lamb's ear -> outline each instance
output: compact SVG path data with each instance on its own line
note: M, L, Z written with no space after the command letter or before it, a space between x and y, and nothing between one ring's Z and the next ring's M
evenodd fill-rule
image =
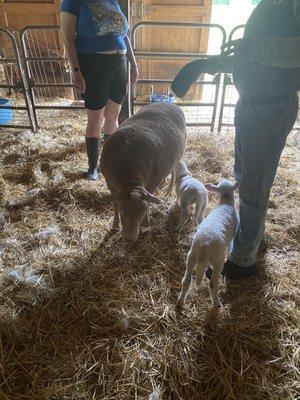
M146 193L145 200L151 203L160 204L161 202L161 200L157 197L153 195L147 191L145 191Z
M205 184L205 188L209 191L218 192L218 187L216 185L210 184Z
M237 190L239 188L240 182L236 181L233 187L233 191Z

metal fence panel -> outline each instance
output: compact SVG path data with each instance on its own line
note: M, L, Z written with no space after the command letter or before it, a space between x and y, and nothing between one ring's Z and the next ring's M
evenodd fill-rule
M230 127L234 126L234 109L239 95L233 84L232 75L230 74L224 74L224 79L222 88L221 93L221 98L219 115L218 128L219 133L223 127ZM238 25L231 31L228 37L228 41L234 40L242 37L245 25ZM294 129L300 129L300 108L299 110L298 117Z
M35 119L38 126L39 124L39 117L49 117L51 112L51 116L58 116L61 110L66 110L83 109L84 107L82 100L74 89L71 72L68 69L64 55L63 45L59 26L27 26L21 31L20 35L26 69L26 73L29 83L30 94L32 99Z
M0 127L11 128L22 128L35 130L36 128L32 114L32 110L27 81L21 59L16 40L13 34L4 28L0 28L0 113Z
M182 66L188 61L202 57L199 53L174 52L158 51L152 51L140 49L136 49L136 33L140 30L146 27L157 27L160 29L171 27L175 29L185 28L198 29L215 29L221 33L221 38L220 47L226 42L226 34L225 30L221 25L204 23L187 23L165 22L148 22L140 22L133 26L132 31L132 42L135 55L140 64L142 60L149 59L162 59L166 60L166 76L155 76L155 70L151 77L141 77L137 85L151 85L155 87L155 85L165 85L166 89L170 86L178 71L171 71L172 61L180 59L182 62ZM213 88L213 90L207 90L205 100L199 100L191 102L182 101L175 103L182 107L186 115L188 126L209 126L213 132L216 117L221 78L220 73L217 76L209 80L200 79L195 83L203 88ZM132 114L136 108L150 103L149 99L141 101L136 101L135 96L135 90L133 89L131 95L131 100Z
M18 46L15 36L5 29L0 28L0 87L0 126L22 128L38 129L39 117L52 118L63 117L65 110L76 110L84 108L83 102L73 87L72 75L66 67L62 41L59 26L28 26L21 31L19 36L22 50L21 57L18 50ZM209 126L212 132L217 118L219 132L223 127L234 126L234 108L239 95L233 86L231 74L219 75L209 80L202 77L195 83L210 95L198 101L189 102L181 101L176 103L184 109L187 119L187 125L194 126ZM183 65L189 60L202 57L197 53L179 53L146 51L142 49L135 49L135 33L147 26L156 26L160 29L167 27L178 29L182 27L194 29L217 29L221 34L221 41L220 45L226 43L226 34L224 29L221 25L199 23L147 22L137 23L132 30L132 39L136 57L139 62L146 59L163 58L168 63L178 59L183 61ZM166 76L141 77L137 85L164 85L169 88L176 74L175 72ZM131 87L130 106L132 113L137 108L150 103L149 99L142 101L135 101L135 89ZM243 31L244 25L239 25L233 29L228 38L230 40L240 37ZM295 128L300 129L299 117Z

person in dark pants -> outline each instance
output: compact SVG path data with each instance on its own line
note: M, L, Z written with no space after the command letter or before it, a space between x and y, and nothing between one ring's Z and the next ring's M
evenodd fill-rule
M239 184L240 210L240 224L234 240L232 252L224 266L223 274L229 279L237 279L250 276L258 272L258 268L255 262L258 251L265 246L265 222L270 192L276 173L280 157L285 145L287 137L294 125L298 111L298 97L297 93L300 89L300 0L262 0L254 10L246 24L243 39L227 43L225 49L225 55L233 56L234 61L233 76L234 84L238 91L240 97L235 109L235 125L236 129L235 146L235 176Z
M88 159L88 178L94 180L98 179L98 164L100 148L100 136L102 128L105 140L118 128L118 117L121 109L121 105L125 97L127 88L127 56L130 62L133 82L138 80L138 68L128 36L128 24L125 16L121 10L117 0L62 0L61 7L61 31L67 56L72 68L75 86L82 93L87 111L86 148Z

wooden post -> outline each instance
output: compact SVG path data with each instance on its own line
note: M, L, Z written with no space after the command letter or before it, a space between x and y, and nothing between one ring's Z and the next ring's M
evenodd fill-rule
M130 73L128 73L128 89L127 94L123 102L121 110L119 117L119 124L120 124L126 120L130 115L130 106L131 90L130 77ZM130 25L130 0L119 0L119 4L129 23ZM130 68L130 64L128 62L128 68Z

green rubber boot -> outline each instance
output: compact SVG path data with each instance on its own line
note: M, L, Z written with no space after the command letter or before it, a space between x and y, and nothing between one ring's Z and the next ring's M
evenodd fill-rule
M100 140L99 138L91 137L86 137L86 150L88 158L88 170L87 175L88 179L93 180L98 180L99 178L98 165L100 149Z

